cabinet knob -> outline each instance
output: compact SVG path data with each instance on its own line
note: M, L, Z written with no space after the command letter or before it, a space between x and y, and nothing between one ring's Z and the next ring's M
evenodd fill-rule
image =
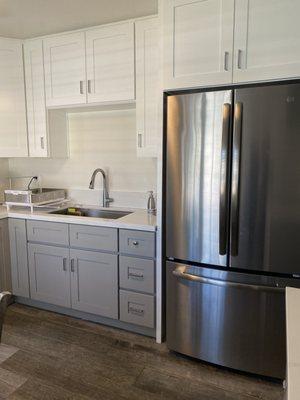
M139 242L138 241L134 241L132 242L134 246L138 246Z

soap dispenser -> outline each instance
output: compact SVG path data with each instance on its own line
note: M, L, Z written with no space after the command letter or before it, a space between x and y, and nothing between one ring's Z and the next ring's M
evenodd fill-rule
M153 191L149 191L149 195L147 205L147 210L149 214L155 214L156 212L156 208L155 199L153 193Z

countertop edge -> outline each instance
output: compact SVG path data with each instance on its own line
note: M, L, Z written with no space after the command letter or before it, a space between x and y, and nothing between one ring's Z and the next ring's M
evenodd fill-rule
M0 219L11 218L31 220L37 220L51 222L74 224L78 225L97 226L116 228L123 229L138 230L145 231L156 232L157 228L155 222L147 223L130 222L130 218L138 218L145 219L147 215L147 211L140 211L134 212L128 216L123 217L118 220L110 220L98 219L90 217L66 216L53 215L44 213L34 213L18 211L8 211L4 210L0 212ZM153 219L153 221L156 221L155 217L151 216Z

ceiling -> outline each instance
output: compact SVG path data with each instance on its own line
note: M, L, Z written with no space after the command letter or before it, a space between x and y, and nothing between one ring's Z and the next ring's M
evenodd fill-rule
M157 0L0 0L0 36L4 36L14 38L27 38L76 29L138 17L157 13Z

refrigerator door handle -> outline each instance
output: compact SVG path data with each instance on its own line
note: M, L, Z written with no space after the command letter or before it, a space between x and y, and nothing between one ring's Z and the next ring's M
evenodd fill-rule
M220 181L219 218L219 255L226 255L227 247L227 222L228 200L228 168L229 146L230 117L231 113L231 104L225 103L223 106L223 114L222 133L221 156L220 177Z
M232 172L231 195L231 256L238 256L238 247L239 225L239 196L240 174L241 147L242 133L243 108L243 104L240 102L236 102L234 110L234 129L233 133L232 156Z
M185 266L178 266L171 272L176 278L180 278L185 280L197 282L205 284L215 285L225 287L241 288L245 288L259 291L260 290L265 291L280 292L284 292L286 288L274 286L258 285L242 283L216 279L199 276L187 273Z

